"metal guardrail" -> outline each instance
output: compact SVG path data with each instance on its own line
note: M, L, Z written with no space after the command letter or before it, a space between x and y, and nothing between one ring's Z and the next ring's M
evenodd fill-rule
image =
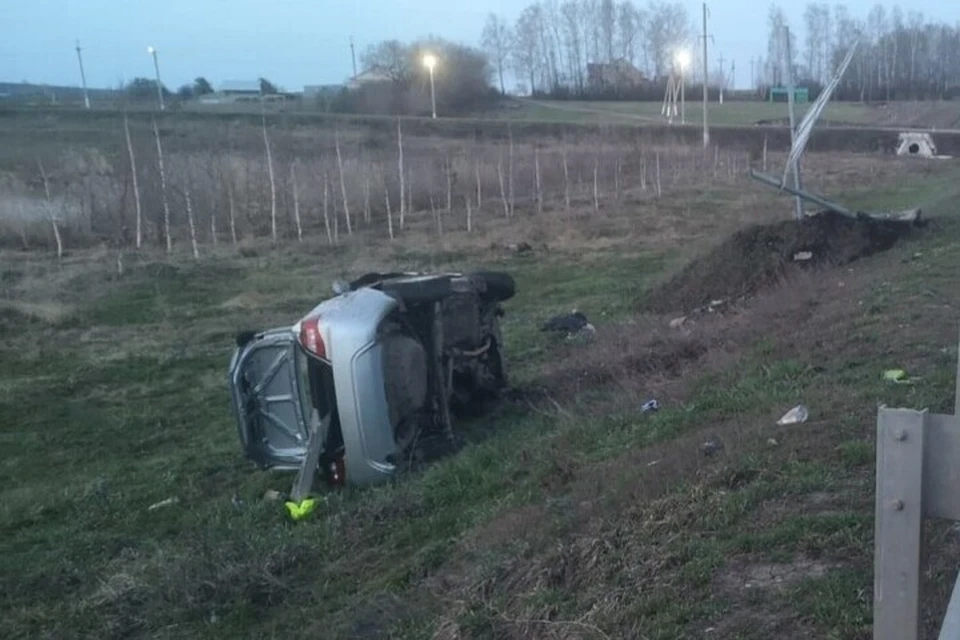
M875 554L873 634L874 640L917 640L920 631L923 596L921 563L926 554L922 537L924 518L939 518L960 521L960 378L960 357L958 357L957 390L954 415L941 415L922 410L879 408L877 425ZM957 577L939 635L940 640L957 640L960 636L960 576Z

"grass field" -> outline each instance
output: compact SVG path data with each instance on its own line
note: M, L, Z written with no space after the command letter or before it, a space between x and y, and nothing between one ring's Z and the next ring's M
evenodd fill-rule
M948 411L953 405L960 226L955 206L960 167L951 162L923 165L854 157L830 161L812 157L809 174L823 190L843 193L850 206L890 209L922 204L936 221L887 253L843 267L798 276L725 315L703 316L680 331L668 329L670 317L638 312L647 291L686 260L741 225L787 215L791 205L740 180L667 193L660 201L628 195L596 214L518 213L518 219L481 222L476 238L453 231L441 239L413 233L392 244L359 236L342 247L328 248L315 237L300 245L206 249L204 261L127 252L120 277L114 251L77 251L58 264L44 254L0 253L0 444L0 637L133 637L668 638L869 638L873 549L873 435L877 403ZM514 272L519 286L504 325L515 390L491 415L464 424L469 443L459 454L387 486L329 494L315 516L294 526L279 504L261 499L267 489L287 490L293 478L256 472L241 458L224 376L235 330L289 324L328 292L332 278L387 267L428 269L490 267ZM928 619L941 615L960 550L960 537L943 526L928 532L942 563L929 568ZM599 327L597 341L584 345L553 341L536 330L546 316L577 307ZM807 424L776 428L775 419L801 400L812 410ZM537 250L522 256L490 244L493 238L532 239ZM917 385L887 385L879 374L898 366L921 378ZM641 414L639 405L654 396L664 405L656 415ZM708 439L724 447L713 457L700 452ZM177 503L149 510L170 497Z
M564 122L590 124L662 123L661 102L519 100L515 107L495 112L494 116L528 122ZM960 128L960 107L948 102L912 103L892 103L888 105L874 105L858 103L834 103L828 105L821 117L821 125L933 127L940 129ZM708 109L711 123L718 126L730 125L739 126L763 123L784 124L788 117L788 106L783 103L728 101L722 105L712 102ZM702 102L688 100L685 109L687 123L698 124L702 122ZM810 104L798 104L797 116L802 118Z

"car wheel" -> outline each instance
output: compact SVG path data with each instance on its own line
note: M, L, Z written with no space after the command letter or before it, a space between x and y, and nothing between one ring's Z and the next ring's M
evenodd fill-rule
M515 282L512 276L506 272L492 271L481 271L470 274L470 278L481 283L480 290L480 295L482 299L489 300L504 301L510 299L515 295L516 287Z
M451 275L424 275L422 276L408 276L392 279L382 282L380 288L383 292L396 297L409 304L423 304L436 302L448 297L455 293Z

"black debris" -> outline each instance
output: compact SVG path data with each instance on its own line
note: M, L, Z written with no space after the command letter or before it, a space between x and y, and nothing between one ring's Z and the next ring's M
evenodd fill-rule
M559 315L551 318L544 323L541 327L541 331L561 332L569 334L576 334L582 330L590 324L585 315L580 312L575 311L571 313Z

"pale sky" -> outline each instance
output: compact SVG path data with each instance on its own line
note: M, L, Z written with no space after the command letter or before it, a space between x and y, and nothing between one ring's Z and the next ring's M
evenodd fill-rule
M202 74L216 86L225 80L253 80L262 75L288 90L300 90L304 84L338 84L351 75L349 39L352 34L359 53L369 44L386 39L410 40L430 34L477 46L486 15L492 11L513 20L529 2L521 0L0 0L0 23L5 27L0 43L0 81L80 85L74 41L80 39L89 87L114 87L137 76L153 77L153 69L147 46L157 47L163 83L172 90ZM736 61L738 87L748 84L750 57L765 54L767 3L744 0L712 0L710 6L711 68L716 68L718 54ZM960 22L960 3L956 0L915 0L900 5L905 10L921 10L930 18L953 23ZM802 50L802 16L804 3L782 3ZM864 18L874 2L853 0L847 3L853 15ZM699 26L701 3L684 1L692 20Z

